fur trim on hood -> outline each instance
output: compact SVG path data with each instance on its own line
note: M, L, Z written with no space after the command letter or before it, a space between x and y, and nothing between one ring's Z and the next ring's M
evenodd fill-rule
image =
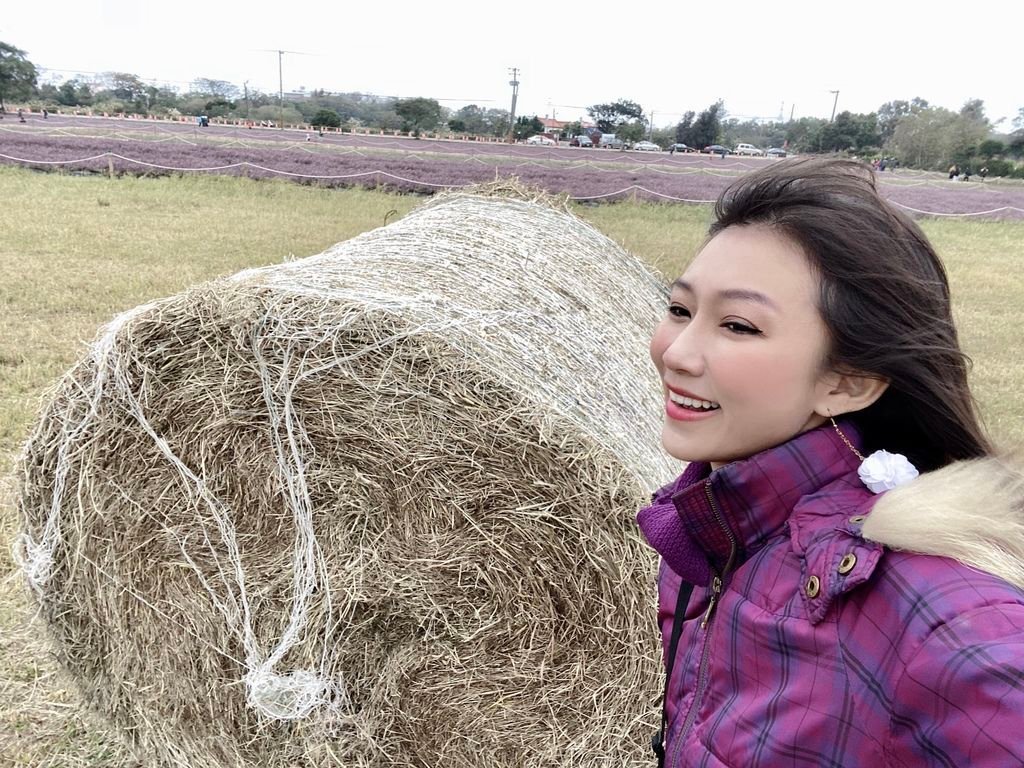
M990 457L956 462L923 475L910 482L879 496L862 527L863 536L893 549L950 557L975 568L998 576L1024 590L1024 469L1018 461L1004 457Z

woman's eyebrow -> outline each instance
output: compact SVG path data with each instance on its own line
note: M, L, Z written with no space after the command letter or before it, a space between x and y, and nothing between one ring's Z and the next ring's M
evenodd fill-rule
M757 291L746 289L724 289L715 293L718 298L726 299L750 301L763 305L774 310L778 311L778 305L766 295ZM680 288L691 293L695 293L692 285L683 279L679 278L674 281L671 288Z

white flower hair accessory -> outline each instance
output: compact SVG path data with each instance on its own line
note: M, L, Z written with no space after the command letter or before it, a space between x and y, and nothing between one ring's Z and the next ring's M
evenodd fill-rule
M867 488L876 494L896 488L909 482L918 477L919 473L916 467L902 454L896 454L883 450L878 450L873 453L863 460L858 469L858 475Z

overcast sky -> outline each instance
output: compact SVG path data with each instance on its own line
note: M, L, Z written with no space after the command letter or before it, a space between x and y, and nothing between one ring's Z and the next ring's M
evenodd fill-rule
M466 103L509 109L509 67L519 67L519 113L576 120L590 104L626 98L639 102L659 126L674 123L685 109L699 111L720 97L734 117L829 116L838 89L838 109L867 112L890 100L917 97L956 110L969 98L982 98L991 119L1005 118L1003 131L1024 104L1023 65L1017 39L1024 24L1024 1L943 4L888 0L793 2L649 3L593 0L504 2L481 0L349 0L259 3L233 0L180 0L142 3L129 0L9 0L0 13L0 39L25 50L49 79L114 70L184 89L197 76L225 80L270 92L278 91L278 49L295 52L283 55L283 87L434 97L453 109Z

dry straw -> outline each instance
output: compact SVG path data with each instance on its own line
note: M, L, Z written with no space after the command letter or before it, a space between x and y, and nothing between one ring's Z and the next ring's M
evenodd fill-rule
M157 766L644 766L659 693L659 646L652 614L654 561L634 529L633 514L648 492L674 472L659 450L660 399L645 343L664 305L662 283L634 258L558 205L498 186L484 194L455 194L429 202L401 220L303 260L245 272L136 309L116 319L57 388L23 454L19 503L25 529L19 554L61 659L90 703L115 722L146 765Z

